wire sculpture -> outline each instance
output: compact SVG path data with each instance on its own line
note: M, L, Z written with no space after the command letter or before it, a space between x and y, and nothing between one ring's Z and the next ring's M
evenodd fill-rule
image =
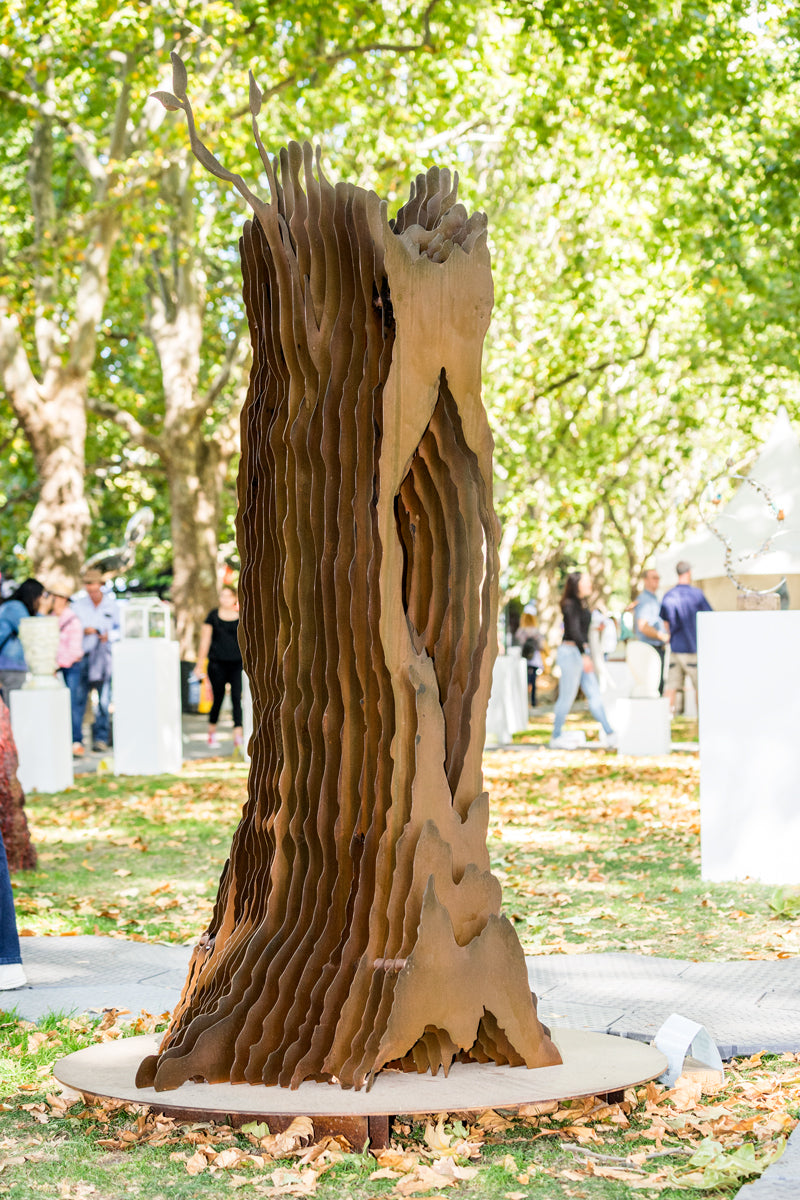
M742 583L735 572L745 564L753 562L768 552L771 548L773 539L784 519L784 511L779 509L767 487L750 476L745 476L734 470L734 463L732 459L727 459L724 469L709 484L710 492L719 479L728 478L747 485L763 498L776 522L776 528L754 552L735 554L731 540L718 529L713 518L702 505L701 516L705 525L722 544L725 550L724 565L725 573L737 589L742 595L757 596L766 596L779 591L786 583L785 575L775 586L761 590L754 589ZM722 492L718 491L711 498L709 502L716 507L722 503ZM734 554L736 559L736 567L734 567Z

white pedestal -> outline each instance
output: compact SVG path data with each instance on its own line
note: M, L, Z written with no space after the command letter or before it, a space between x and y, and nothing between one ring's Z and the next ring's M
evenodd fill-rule
M253 717L252 694L247 674L243 671L242 680L243 685L242 689L243 745L242 749L244 762L250 764L249 746L253 731Z
M630 696L634 685L634 680L631 672L626 662L618 660L606 660L598 672L598 678L600 682L602 700L610 725L616 730L618 726L617 711L617 705L620 700Z
M48 688L14 689L10 694L10 711L12 731L19 757L18 780L25 791L56 792L72 786L74 780L73 773L70 694L65 686Z
M498 656L494 664L491 694L487 711L486 737L487 743L493 741L500 745L509 744L513 733L523 730L528 726L528 703L527 662L518 653Z
M180 772L182 765L182 743L179 648L177 642L165 639L141 639L124 639L114 644L112 650L114 761L114 774L159 774Z
M671 750L671 724L669 702L662 698L640 698L628 697L618 699L615 706L614 728L619 737L618 748L620 754L636 756L667 755Z
M800 611L702 613L698 615L701 832L702 878L715 881L730 881L749 877L771 885L800 884L800 682Z

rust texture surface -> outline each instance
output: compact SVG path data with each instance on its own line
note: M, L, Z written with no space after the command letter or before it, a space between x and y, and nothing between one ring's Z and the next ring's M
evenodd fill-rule
M169 1090L190 1079L294 1085L311 1078L360 1089L387 1065L417 1072L446 1070L456 1058L533 1067L558 1063L558 1052L538 1021L521 947L511 924L500 913L500 887L490 871L486 840L489 807L480 767L496 637L498 529L492 506L491 438L480 396L481 352L493 299L484 214L469 215L457 199L457 179L435 168L420 176L393 222L378 195L348 183L329 184L310 146L292 144L273 161L256 138L270 184L265 203L215 161L196 136L181 66L176 63L174 106L187 112L195 153L216 174L233 181L255 211L240 241L245 294L253 351L252 375L243 417L238 519L242 647L253 696L252 762L246 805L224 871L211 924L195 949L180 1002L157 1054L143 1061L136 1083ZM260 100L253 84L254 128Z

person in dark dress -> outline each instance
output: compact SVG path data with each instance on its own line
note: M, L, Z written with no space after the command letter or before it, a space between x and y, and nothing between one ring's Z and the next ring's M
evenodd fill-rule
M589 650L588 638L591 621L591 612L587 602L592 589L589 576L580 572L568 574L561 602L564 630L562 643L557 652L556 660L560 670L559 691L555 709L554 724L550 747L560 749L575 748L569 736L563 734L563 726L579 691L583 691L593 716L601 725L604 744L611 748L616 747L617 739L606 715L594 666Z
M213 694L213 703L209 714L208 743L211 748L219 748L216 728L227 685L230 686L234 728L234 747L242 747L242 659L238 641L239 608L237 595L232 587L225 586L219 592L219 607L210 611L202 627L197 665L195 673L200 680L207 675Z

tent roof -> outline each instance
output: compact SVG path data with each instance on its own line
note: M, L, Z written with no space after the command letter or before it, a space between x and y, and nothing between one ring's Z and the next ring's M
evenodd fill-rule
M785 408L781 406L761 454L748 473L748 477L765 486L776 506L784 511L784 521L778 527L766 499L743 481L729 502L716 518L715 525L731 542L734 551L733 570L740 575L800 574L800 447ZM658 569L667 582L675 577L675 564L682 559L690 563L695 581L725 576L725 549L721 541L707 528L703 527L692 538L655 556ZM752 562L738 557L753 554L770 536L773 540L769 551Z

